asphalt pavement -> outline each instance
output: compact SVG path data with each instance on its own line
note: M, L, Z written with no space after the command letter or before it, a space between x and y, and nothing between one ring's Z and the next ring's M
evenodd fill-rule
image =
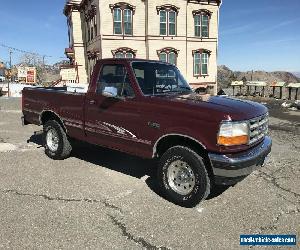
M270 134L273 140L272 155L267 166L255 172L237 185L227 188L217 187L209 198L196 207L190 209L177 206L161 197L155 181L155 161L145 160L114 151L84 144L78 144L70 158L63 161L53 161L45 155L41 142L40 127L29 125L22 128L20 120L21 115L19 98L2 98L0 100L0 249L143 249L228 249L249 248L239 246L239 234L297 234L299 247L300 218L300 115L296 112L291 115L299 118L292 121L278 117L270 117Z

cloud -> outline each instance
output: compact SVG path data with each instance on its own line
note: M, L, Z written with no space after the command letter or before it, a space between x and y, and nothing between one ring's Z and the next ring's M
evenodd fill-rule
M248 7L250 8L239 9L236 13L235 11L235 16L252 15L250 14L264 13L264 14L268 12L275 12L280 10L281 12L283 7L281 6L274 6L270 7L270 6L266 8L252 8L252 3L250 3Z
M255 27L257 27L258 23L259 22L252 22L254 23L249 23L244 25L234 26L228 28L221 31L220 34L221 35L229 35L241 33L245 32Z
M252 45L260 45L258 46L265 45L274 45L283 43L287 43L296 41L300 41L300 37L293 37L291 38L274 39L270 40L261 40L253 42Z
M300 18L296 18L294 19L286 20L279 23L277 23L269 27L264 28L257 32L257 34L259 34L269 32L285 26L287 26L294 23L298 21L300 21Z

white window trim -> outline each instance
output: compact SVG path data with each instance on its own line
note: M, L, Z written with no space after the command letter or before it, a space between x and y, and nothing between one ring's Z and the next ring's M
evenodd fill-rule
M194 77L203 77L201 76L205 77L209 75L209 60L210 56L209 53L205 52L197 52L195 53L194 54L193 58L194 70L193 68L194 72ZM203 74L202 69L203 61L202 63L203 55L206 54L207 56L207 64L206 62L207 68L207 73L205 74ZM196 55L199 55L200 57L200 63L198 64L196 64ZM197 67L199 72L200 73L196 74L196 70L195 70L197 65L199 66Z
M159 27L159 35L163 37L165 36L176 37L177 35L177 12L173 10L171 10L161 9L159 12L159 17L160 19L161 17L160 13L163 12L167 13L166 14L166 22L162 22L161 21L159 18L159 25L162 23L164 23L166 26L166 33L167 34L163 35L160 33L160 25ZM173 35L170 34L170 22L169 13L171 12L175 13L175 23L174 21L175 27L175 34Z
M194 22L194 36L198 38L209 38L209 25L210 19L209 15L201 13L199 14L194 15L194 21L195 19L195 18L197 15L200 19L200 24L198 25L195 24L195 21ZM203 36L202 27L204 26L203 24L203 16L207 16L208 17L208 21L207 25L204 25L206 26L208 31L208 35L207 36ZM200 36L197 36L196 33L196 27L200 27Z

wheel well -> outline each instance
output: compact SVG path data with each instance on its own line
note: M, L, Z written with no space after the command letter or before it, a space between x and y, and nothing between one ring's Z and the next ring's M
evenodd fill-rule
M59 117L58 115L51 111L44 111L41 116L40 119L41 125L44 125L47 121L52 120L54 120L58 122L66 132L66 129L62 121Z
M171 135L161 138L156 146L155 156L158 157L162 156L168 149L174 146L182 146L187 147L194 151L202 157L203 157L204 163L210 176L213 176L213 173L207 150L198 142L188 137L177 135Z

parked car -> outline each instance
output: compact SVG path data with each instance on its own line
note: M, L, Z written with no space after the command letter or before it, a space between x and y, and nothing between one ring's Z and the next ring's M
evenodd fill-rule
M4 82L6 79L4 76L0 76L0 82Z
M204 98L193 91L179 71L174 65L161 62L133 59L104 59L98 61L95 66L88 89L86 93L70 91L65 88L24 88L22 102L23 124L43 125L45 153L51 158L57 160L63 160L71 154L72 148L72 138L145 158L158 158L158 181L166 198L174 203L187 207L194 206L207 197L214 184L231 185L241 180L255 170L263 166L267 157L271 150L272 140L267 136L268 128L268 111L266 107L257 103L225 97L213 96Z

